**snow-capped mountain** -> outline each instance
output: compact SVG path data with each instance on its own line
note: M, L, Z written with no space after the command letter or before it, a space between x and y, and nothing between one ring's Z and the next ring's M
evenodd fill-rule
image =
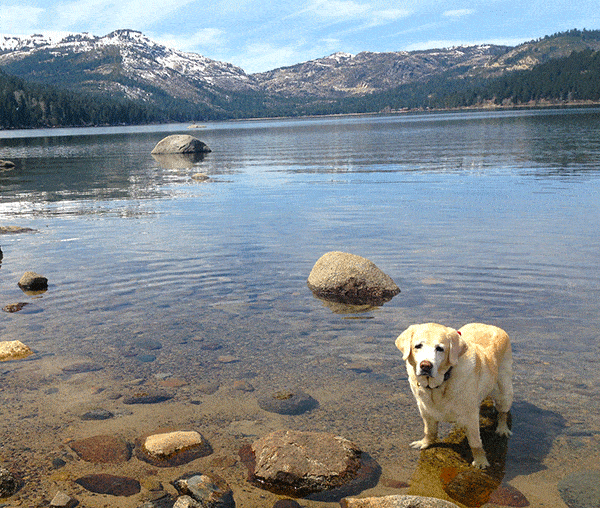
M0 65L7 72L28 80L52 84L82 91L102 92L106 94L153 102L158 95L165 94L172 98L198 103L206 100L206 92L217 90L244 91L254 89L253 80L240 68L228 63L213 60L198 54L182 52L157 43L136 30L118 30L100 38L89 34L69 34L58 40L39 35L27 37L0 37Z

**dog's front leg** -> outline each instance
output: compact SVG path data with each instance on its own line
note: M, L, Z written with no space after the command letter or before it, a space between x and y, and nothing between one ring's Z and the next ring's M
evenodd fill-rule
M487 459L480 436L479 423L479 413L477 412L477 416L466 425L466 433L469 445L473 455L473 459L472 466L479 468L485 468L490 465Z
M424 438L418 441L413 442L409 445L413 448L418 449L424 449L432 445L437 441L438 427L438 421L426 414L421 414L423 420L424 426Z

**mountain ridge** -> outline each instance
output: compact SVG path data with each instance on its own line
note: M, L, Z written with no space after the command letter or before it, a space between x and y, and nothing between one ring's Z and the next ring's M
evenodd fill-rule
M545 63L583 50L600 51L600 31L573 30L548 36L513 47L487 44L415 51L339 53L260 73L250 74L230 63L217 61L198 54L179 51L155 42L137 30L121 29L101 37L86 33L65 35L61 38L50 38L39 34L26 37L0 36L0 69L6 74L33 83L101 97L105 100L131 101L152 109L152 117L163 115L167 120L206 119L339 113L341 101L348 105L348 99L375 97L368 107L388 100L389 94L408 93L419 99L410 101L394 99L381 105L381 110L394 108L393 104L418 104L410 107L429 107L427 87L439 94L450 88L454 90L512 73L530 70ZM32 96L31 107L46 107ZM17 101L21 92L14 91Z

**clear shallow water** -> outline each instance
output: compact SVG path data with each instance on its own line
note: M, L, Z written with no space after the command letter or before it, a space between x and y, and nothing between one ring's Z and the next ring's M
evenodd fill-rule
M403 447L422 432L415 405L411 402L394 338L413 322L436 321L455 327L474 320L495 324L509 331L515 349L515 435L509 446L506 476L532 499L545 500L535 487L548 481L549 489L569 470L582 468L599 456L598 387L600 256L600 110L411 115L387 117L265 121L211 124L199 131L187 131L187 126L0 132L0 159L15 160L18 169L0 174L0 224L36 228L36 234L4 235L0 239L5 256L0 269L1 304L29 301L23 312L0 315L2 340L18 338L36 350L38 360L0 365L3 379L33 378L31 403L41 404L48 386L63 388L54 369L85 358L103 364L106 385L177 376L189 382L179 396L184 406L199 383L217 379L224 395L235 380L247 379L257 390L243 395L249 408L226 411L205 401L207 421L223 417L230 426L259 418L265 428L287 426L334 430L359 441L383 466L383 476L407 476L417 457ZM311 295L305 280L318 257L333 249L367 256L396 281L403 292L382 308L356 315L336 314ZM260 394L289 384L317 393L321 407L311 416L273 422L251 404ZM193 133L214 150L191 168L175 169L149 155L156 142L172 132ZM26 297L15 284L26 269L48 276L50 289L39 298ZM132 434L173 420L173 407L155 408L152 424L140 416L125 425ZM140 361L148 339L162 343L153 362ZM55 410L56 421L81 409L85 399ZM198 184L190 178L195 171L209 174L213 181ZM236 356L237 362L223 363L218 355ZM46 408L47 425L59 426ZM31 369L46 372L42 378L31 375Z

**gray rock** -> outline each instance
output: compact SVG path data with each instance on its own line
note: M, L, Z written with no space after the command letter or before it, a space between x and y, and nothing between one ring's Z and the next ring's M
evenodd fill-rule
M368 259L352 254L334 251L325 254L317 261L309 275L307 283L309 287L317 297L331 301L353 305L380 305L391 299L401 291L393 280Z
M340 502L341 508L459 508L456 504L443 500L435 498L405 495L391 495L391 496L364 498L359 499L355 498L345 498Z
M0 160L0 170L8 170L16 168L14 162L6 160Z
M62 491L58 491L50 503L50 507L71 508L75 507L78 503L77 499L72 498Z
M572 473L561 480L558 485L558 489L563 500L569 508L598 508L600 505L600 471L595 470L593 471L583 471Z
M327 433L278 430L256 441L250 446L250 461L247 456L245 462L249 469L249 481L257 486L279 494L290 495L294 497L303 497L310 494L338 488L356 478L361 464L361 452L356 445L342 437Z
M82 420L104 420L109 419L114 417L113 413L105 409L97 408L85 413L81 417Z
M48 280L47 278L32 271L27 271L21 278L18 283L19 287L24 290L29 290L34 291L47 289L48 285Z
M8 470L4 468L0 467L0 498L8 497L11 496L19 490L20 486L20 482L15 475Z
M199 504L182 504L182 508L189 506L190 508L198 506L204 508L235 508L235 503L233 497L233 493L226 481L216 475L206 474L195 474L191 476L181 478L172 483L174 486L183 497L187 496ZM185 499L185 503L189 503L189 500Z
M160 141L151 152L153 154L164 154L187 153L207 153L211 151L209 147L206 144L194 137L189 135L171 135Z

